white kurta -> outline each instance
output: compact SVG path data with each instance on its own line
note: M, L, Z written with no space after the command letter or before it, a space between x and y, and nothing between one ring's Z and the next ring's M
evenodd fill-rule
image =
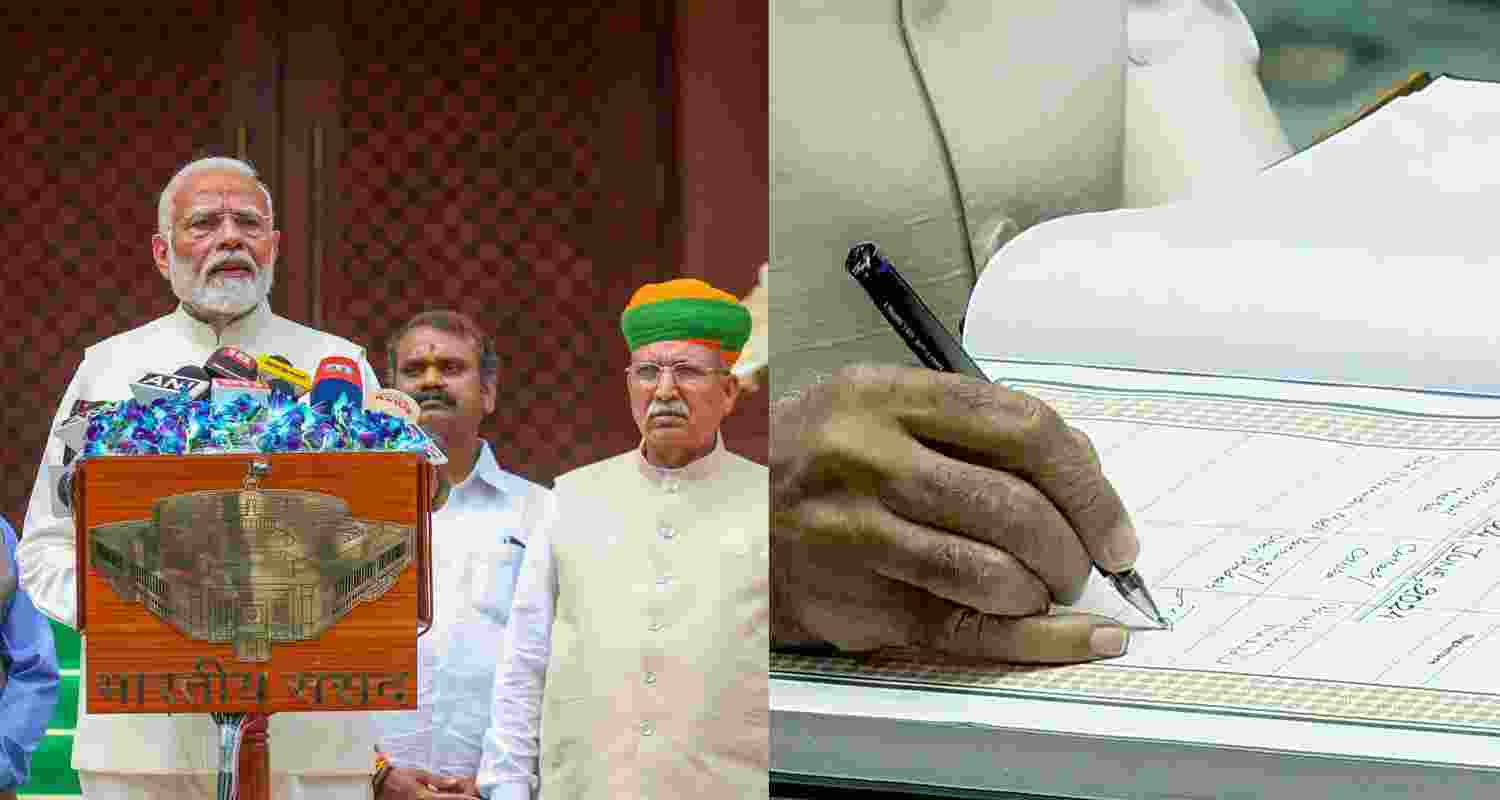
M280 354L310 372L324 356L350 357L361 364L366 392L380 385L360 346L275 315L263 304L225 329L222 335L178 309L170 314L90 346L58 407L53 426L65 418L76 400L117 401L131 398L129 384L147 370L170 372L184 365L200 365L220 346L234 346L254 354ZM207 714L158 715L134 714L90 715L84 709L85 692L80 692L72 766L83 773L137 773L136 784L167 774L205 776L210 795L218 765L218 730ZM376 734L367 712L330 712L322 713L277 713L270 717L271 766L279 797L295 798L301 791L287 786L289 776L339 777L342 781L324 782L331 787L344 786L332 796L357 796L362 784L367 795ZM54 515L46 477L47 465L61 465L65 446L55 436L49 440L30 500L18 553L22 584L45 615L71 626L76 621L75 542L72 520ZM82 776L85 787L93 786L99 796L136 797L124 782L112 782L108 775ZM201 796L172 789L181 782L165 781L148 794L158 797Z
M647 463L638 450L559 476L548 520L537 528L518 582L504 656L496 676L492 721L479 776L480 789L495 800L526 800L538 786L545 800L766 797L769 759L766 669L769 640L768 554L768 471L723 449L722 440L711 454L679 470L658 469Z
M771 344L771 381L777 395L800 387L848 362L913 363L913 357L842 266L850 245L868 239L876 242L954 334L980 270L997 248L1040 221L1078 212L1154 203L1253 172L1291 151L1255 75L1259 52L1253 33L1234 3L1227 0L923 0L770 0L770 269L776 278L771 297L776 329Z
M448 776L474 777L479 767L489 715L494 676L510 611L515 583L532 532L548 507L548 489L501 470L488 443L484 443L471 475L453 488L444 507L433 514L433 568L434 627L419 639L418 711L375 713L381 748L398 767L417 767Z

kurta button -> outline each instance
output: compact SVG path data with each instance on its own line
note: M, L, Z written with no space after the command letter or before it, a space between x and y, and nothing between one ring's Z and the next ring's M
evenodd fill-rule
M668 575L662 576L657 579L658 586L664 588L668 586L671 582L672 578Z
M648 625L648 629L654 632L659 631L663 629L663 624L660 622L656 622L654 621Z
M640 731L643 736L651 736L654 732L654 726L652 722L648 721L644 721L640 723Z
M644 676L644 682L648 685L653 685L657 682L657 677L655 673L647 671Z
M668 525L662 525L659 529L660 535L665 539L669 540L675 538L675 529Z

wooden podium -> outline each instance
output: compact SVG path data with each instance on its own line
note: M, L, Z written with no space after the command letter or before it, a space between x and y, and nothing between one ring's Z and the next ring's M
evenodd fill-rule
M86 669L81 688L88 713L250 713L240 751L241 797L249 800L270 796L265 716L278 711L414 710L417 706L417 636L432 624L430 512L437 476L422 454L399 452L314 453L98 457L80 463L72 487L77 537L78 630L84 635Z

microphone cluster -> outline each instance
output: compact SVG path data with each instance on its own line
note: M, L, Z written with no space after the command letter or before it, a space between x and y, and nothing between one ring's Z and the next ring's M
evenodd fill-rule
M408 395L392 389L378 390L366 402L359 365L351 358L334 356L322 359L311 376L280 355L264 355L257 357L231 346L217 349L203 365L187 365L170 372L148 371L130 384L132 401L104 403L79 403L55 431L70 452L82 456L255 452L261 453L350 450L416 451L425 453L434 465L447 461L441 449L416 423L416 404Z
M64 464L50 468L54 513L71 517L71 482L79 461L88 457L119 455L176 455L214 453L265 453L351 451L403 451L424 453L431 464L440 465L448 461L441 447L417 425L419 409L411 397L395 389L379 389L366 400L358 363L346 357L324 357L312 376L278 354L254 357L237 348L225 347L217 349L203 365L187 365L170 372L148 371L129 385L133 399L120 402L78 401L54 432L65 444Z

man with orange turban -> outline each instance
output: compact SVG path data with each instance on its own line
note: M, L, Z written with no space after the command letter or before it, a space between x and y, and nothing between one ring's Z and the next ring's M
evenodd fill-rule
M642 286L621 315L621 328L632 355L625 377L632 411L643 440L637 449L558 477L544 523L536 528L518 581L477 784L486 798L529 800L542 790L547 800L578 798L713 797L765 796L768 759L768 470L726 450L718 429L740 392L731 369L750 334L751 315L733 296L692 278Z

